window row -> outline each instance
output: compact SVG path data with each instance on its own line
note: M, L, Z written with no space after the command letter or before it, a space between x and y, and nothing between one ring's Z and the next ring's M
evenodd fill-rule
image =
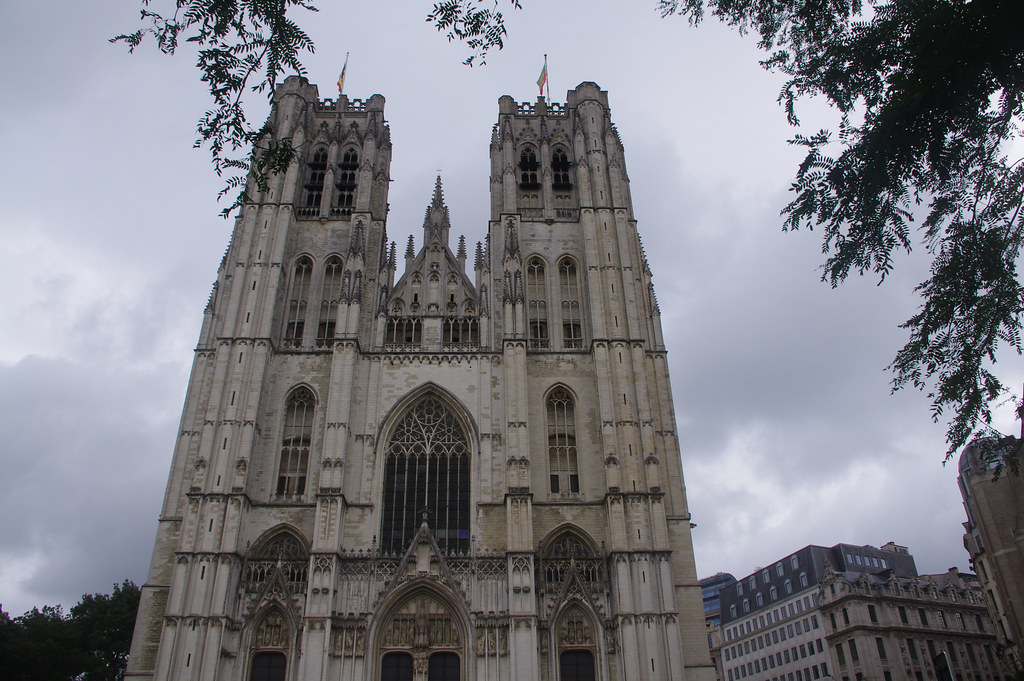
M533 256L527 260L526 270L527 320L529 331L529 345L531 349L549 349L559 341L563 349L579 349L583 347L580 285L578 269L575 260L566 255L557 262L557 282L554 287L554 296L549 296L546 263L540 256ZM560 339L551 336L549 324L549 310L556 310L556 318L560 325Z
M760 573L761 585L766 586L770 584L771 578L771 573L769 568L763 568ZM750 591L753 592L757 587L758 583L758 579L757 575L750 575L745 581ZM793 555L788 558L791 570L795 571L799 569L799 556ZM774 567L777 577L782 578L785 572L784 565L784 561L779 561ZM736 593L738 596L744 594L744 580L741 580L736 583ZM806 582L806 575L804 575L801 581Z
M409 349L418 349L422 346L423 334L423 318L414 316L404 316L400 317L389 317L385 322L384 345ZM479 320L474 317L446 317L441 320L441 347L452 349L462 349L468 346L477 346L480 341L480 329Z
M737 644L723 648L723 656L726 661L736 659L744 655L750 654L779 644L797 636L819 628L819 623L816 615L812 615L784 626Z
M788 664L796 663L810 655L814 654L814 645L808 643L806 647L802 645L798 648L794 648L768 655L761 658L727 669L727 681L734 681L758 674L769 674L773 670ZM828 678L827 663L821 662L790 672L781 672L779 676L773 677L773 681L780 679L803 681L813 681L813 679ZM821 639L817 639L818 653L822 653Z
M540 167L537 150L531 146L527 146L522 149L519 162L520 180L520 186L525 189L540 187ZM551 153L551 159L550 166L552 178L552 185L554 189L566 189L571 188L570 171L571 166L567 149L561 146L555 146Z
M725 632L726 640L732 640L774 624L810 609L818 604L819 600L818 593L813 593L805 596L785 605L779 607L772 611L753 617L745 622L727 628ZM731 613L735 617L734 604L730 607ZM813 621L817 621L816 615Z
M359 167L359 154L355 147L351 147L343 151L334 176L335 180L333 189L337 189L329 209L329 215L333 217L346 216L351 213L355 205L357 182L357 174ZM304 191L304 199L296 212L299 217L318 217L321 211L328 167L328 149L322 146L314 150L311 160L307 162L306 182L303 187Z
M298 258L293 269L288 293L283 338L283 347L300 347L307 337L307 321L316 325L315 342L318 347L330 346L334 342L339 304L343 299L358 293L361 288L361 273L345 272L340 256L329 256L323 265L319 299L312 299L314 267L313 259L305 255ZM310 307L318 302L316 319L311 320L313 311Z
M385 552L401 552L408 546L423 520L424 514L440 547L448 552L464 552L469 548L470 444L465 429L452 410L440 397L430 394L410 406L393 429L384 451L384 474L380 544ZM317 400L309 388L301 386L292 391L286 400L275 494L280 499L294 499L305 495ZM557 386L546 397L546 424L550 491L553 495L572 496L581 492L576 442L575 399L565 387Z

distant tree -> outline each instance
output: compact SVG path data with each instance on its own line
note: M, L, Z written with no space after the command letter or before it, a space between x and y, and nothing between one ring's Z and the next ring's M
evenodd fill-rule
M120 585L115 585L112 595L86 595L66 615L60 606L44 606L41 610L36 608L12 620L7 613L0 612L0 677L7 681L119 681L123 678L139 600L139 588L127 580Z
M696 25L709 15L745 33L755 33L768 56L761 64L788 77L779 97L790 123L798 127L797 102L816 97L828 102L841 117L836 136L826 130L797 135L790 142L807 150L791 188L795 196L783 211L783 230L821 228L823 236L823 280L836 287L852 273L877 275L880 283L892 271L897 253L922 246L932 257L931 276L917 287L922 307L904 323L910 338L891 363L893 391L909 386L928 392L935 421L950 413L947 459L975 432L991 430L992 406L1009 391L993 370L1000 345L1020 355L1024 291L1017 273L1024 223L1024 162L1006 156L1024 124L1024 3L1019 0L766 0L657 0L662 16L683 15ZM304 76L297 54L314 46L285 15L293 5L313 10L300 0L215 2L208 0L177 0L177 13L169 20L147 10L143 0L147 28L115 38L133 49L150 33L164 52L173 53L180 35L200 46L198 65L217 105L200 122L198 143L210 146L217 172L236 170L225 191L244 185L246 171L264 186L266 173L285 169L294 153L286 140L270 140L268 128L251 129L245 121L240 98L247 86L270 95L278 76L289 69ZM464 40L472 52L466 63L483 62L489 50L502 48L506 33L500 6L520 8L520 0L449 0L435 4L426 18L450 40ZM258 149L251 160L224 155L250 147ZM243 192L225 215L249 198Z

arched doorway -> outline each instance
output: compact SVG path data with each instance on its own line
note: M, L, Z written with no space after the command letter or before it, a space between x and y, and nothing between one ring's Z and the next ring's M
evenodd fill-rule
M468 677L462 667L468 636L461 618L457 617L443 597L426 590L416 590L394 607L385 611L384 619L375 637L377 641L375 653L380 656L378 681L465 681Z

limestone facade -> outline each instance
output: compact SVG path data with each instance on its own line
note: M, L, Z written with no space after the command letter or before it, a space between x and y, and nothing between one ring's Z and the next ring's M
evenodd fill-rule
M440 177L432 192L419 244L410 236L401 275L386 225L391 145L383 98L325 100L305 80L291 77L278 87L270 120L276 140L289 140L299 156L286 173L271 177L265 192L250 184L251 203L240 212L204 315L147 582L144 586L127 675L130 679L305 680L635 679L712 681L708 650L659 312L633 212L622 144L611 121L607 93L587 82L568 93L566 104L521 104L502 96L491 142L491 212L485 241L476 244L471 266L464 238L450 244L450 222Z
M980 440L969 444L960 456L958 482L967 516L963 541L979 579L995 624L999 651L1008 666L1023 670L1022 643L1024 635L1024 478L1003 466L997 476L997 467L1007 453L1021 457L1021 441L1011 437L999 442Z

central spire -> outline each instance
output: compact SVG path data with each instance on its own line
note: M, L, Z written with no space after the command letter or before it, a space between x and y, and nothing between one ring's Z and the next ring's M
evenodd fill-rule
M448 246L450 226L449 211L445 204L440 169L438 173L431 203L427 208L424 223L424 245L428 246L435 242L443 246Z

